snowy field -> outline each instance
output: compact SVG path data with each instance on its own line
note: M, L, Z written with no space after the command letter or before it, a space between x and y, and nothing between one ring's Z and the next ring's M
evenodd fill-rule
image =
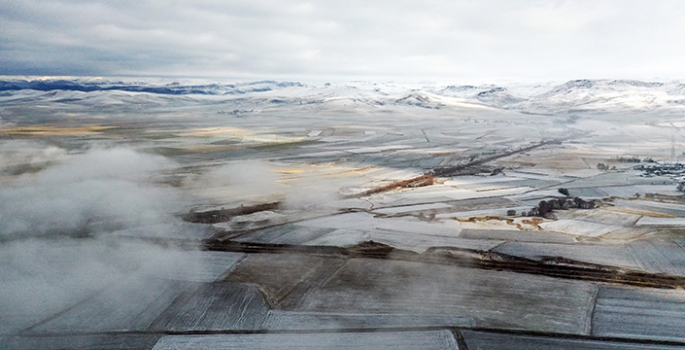
M646 176L633 166L679 162L685 153L685 86L680 82L582 81L532 86L518 84L478 86L364 83L311 84L292 82L177 83L122 80L35 81L9 78L0 81L0 316L0 349L101 349L291 348L414 349L506 348L499 342L584 349L672 349L685 347L682 331L682 290L685 286L685 198L677 189L679 176ZM568 202L540 215L542 203ZM594 203L592 207L568 206L574 200Z

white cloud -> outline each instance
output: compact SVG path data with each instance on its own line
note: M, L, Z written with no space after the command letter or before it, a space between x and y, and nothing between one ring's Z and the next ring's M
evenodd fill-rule
M440 80L493 79L650 78L655 76L683 78L685 70L679 63L685 58L685 48L676 44L685 40L685 4L675 0L654 2L606 0L602 1L364 1L331 2L327 1L177 1L171 2L133 1L27 0L0 4L0 58L7 63L0 74L89 74L110 75L125 74L198 75L232 78L325 78L436 79Z
M162 157L141 154L128 149L112 149L108 150L94 150L69 158L62 163L48 168L35 174L27 174L0 190L0 240L57 235L83 234L93 230L92 225L101 222L105 224L125 227L152 224L172 220L170 214L183 208L177 206L180 201L176 194L165 188L146 183L147 178L156 172L171 167L172 163ZM58 153L49 148L43 153L52 154Z

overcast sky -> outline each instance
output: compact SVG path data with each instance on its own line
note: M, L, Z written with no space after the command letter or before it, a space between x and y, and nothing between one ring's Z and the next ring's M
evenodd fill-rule
M0 0L0 74L35 75L132 75L212 77L234 79L256 79L349 80L366 79L405 81L479 81L507 80L534 81L590 78L685 79L685 0L636 1L623 0L607 1L596 0L556 1L514 0L431 1L389 0L302 1L286 0L191 0L164 1L158 0Z

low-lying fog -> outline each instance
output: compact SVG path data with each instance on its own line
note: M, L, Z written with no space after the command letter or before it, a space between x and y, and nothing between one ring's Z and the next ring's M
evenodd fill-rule
M130 237L131 233L146 236L164 237L176 229L189 237L202 236L208 228L197 225L185 224L173 214L186 210L188 202L175 187L152 182L154 175L178 166L171 161L161 156L140 153L128 148L91 149L81 153L68 152L62 149L24 142L18 143L6 143L0 153L2 170L16 163L31 163L46 168L33 173L25 173L2 185L0 194L0 314L27 317L31 315L44 316L75 303L92 293L143 268L150 276L158 275L165 269L182 269L200 263L196 261L178 261L180 255L172 253L177 249ZM118 237L117 233L127 229L127 238Z
M179 164L163 156L141 153L130 148L119 147L113 148L94 147L84 151L72 151L28 141L12 141L3 145L0 151L0 171L6 173L0 196L0 314L40 319L77 302L97 291L125 278L136 271L144 271L152 278L163 275L165 269L198 271L200 261L179 261L181 255L175 254L179 249L197 249L201 240L216 230L207 225L185 223L176 214L187 212L201 201L212 201L212 194L201 192L223 189L235 199L280 200L286 208L304 209L325 203L334 197L327 180L309 179L306 184L286 184L280 181L278 174L269 163L255 160L233 161L184 178L181 183L174 186L164 182L164 178L179 168ZM176 247L172 242L176 238L190 238L195 246ZM24 166L25 173L14 176L6 174L17 170L17 164Z

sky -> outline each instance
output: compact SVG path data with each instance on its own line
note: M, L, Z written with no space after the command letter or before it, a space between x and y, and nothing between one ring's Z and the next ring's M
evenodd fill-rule
M235 79L431 81L542 81L580 79L685 79L685 1L585 0L566 1L508 0L376 0L316 1L270 0L229 1L223 0L110 0L0 0L0 75L33 75L201 77Z

